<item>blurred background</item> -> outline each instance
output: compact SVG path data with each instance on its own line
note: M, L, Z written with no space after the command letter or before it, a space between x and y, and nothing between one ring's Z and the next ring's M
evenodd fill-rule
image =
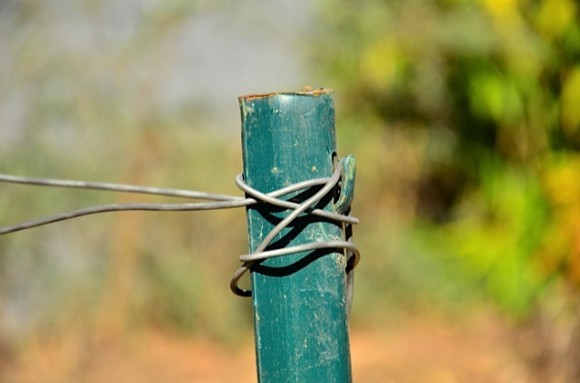
M240 127L237 97L249 93L298 90L307 84L335 89L339 151L357 156L358 174L354 214L362 219L354 234L364 256L357 273L351 332L354 378L364 382L580 382L580 71L580 6L573 0L306 1L64 0L0 0L0 172L21 175L81 179L194 189L239 195L232 178L241 171ZM244 211L193 213L119 213L85 218L0 237L0 378L2 382L255 382L250 302L230 294L229 279L247 245ZM0 185L0 225L99 203L166 200L149 197Z

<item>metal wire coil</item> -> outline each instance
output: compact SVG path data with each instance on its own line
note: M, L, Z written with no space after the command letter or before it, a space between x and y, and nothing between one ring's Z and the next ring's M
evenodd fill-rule
M316 193L302 203L298 204L272 197L248 186L244 181L241 175L236 178L236 183L239 188L255 200L279 207L284 207L293 211L279 222L265 237L252 254L243 255L238 258L243 264L233 275L230 284L231 291L240 296L251 296L251 291L240 288L239 283L241 278L255 263L268 259L308 251L313 251L323 249L342 249L345 253L346 258L347 288L347 293L349 305L352 298L353 282L353 270L360 260L360 254L357 246L352 243L348 237L340 241L336 240L315 242L277 249L266 250L274 239L278 235L298 217L309 212L317 203L336 190L340 185L345 160L341 160L332 175ZM344 235L346 236L353 231L347 229L344 225L351 225L358 222L351 219L348 215L336 213L328 217L334 221L343 224ZM346 207L345 212L350 211L350 207Z
M243 264L235 271L229 286L235 294L242 296L251 296L251 291L243 289L238 286L241 277L257 263L267 259L301 252L325 249L343 249L346 258L347 288L349 307L352 298L353 282L353 275L352 271L359 261L360 255L358 248L350 241L351 225L359 223L358 219L349 215L350 208L342 208L340 212L335 212L314 208L318 202L340 187L344 166L344 160L340 160L332 176L328 178L318 178L294 184L269 193L263 193L248 186L244 181L242 173L236 177L236 185L246 194L246 198L188 190L71 180L64 180L24 177L4 174L0 174L0 182L40 186L85 189L146 194L206 200L213 202L173 203L136 203L99 205L60 213L12 225L0 227L0 235L3 235L88 215L120 211L192 211L226 209L250 206L259 202L292 211L270 231L252 254L243 255L238 258ZM313 215L342 224L346 239L340 241L323 241L277 249L266 249L277 235L301 215ZM293 202L279 198L292 193L308 190L312 188L320 188L315 194L301 203Z

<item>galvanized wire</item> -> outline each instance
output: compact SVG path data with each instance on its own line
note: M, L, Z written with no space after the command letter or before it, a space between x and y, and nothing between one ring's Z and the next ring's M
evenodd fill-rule
M0 174L0 182L8 183L32 185L37 186L88 189L104 191L109 191L135 193L197 199L201 199L219 201L229 201L241 197L234 197L227 195L179 189L144 186L111 183L56 179L27 177L4 174Z
M61 180L41 178L34 178L0 174L0 182L55 187L91 189L107 191L126 192L208 200L215 202L177 203L129 203L107 204L84 208L56 214L12 225L0 227L0 235L12 233L62 221L89 215L120 211L168 211L179 212L226 209L249 206L256 203L256 199L195 191L119 184L91 182L72 180ZM297 208L298 204L275 198L300 190L322 185L328 182L328 178L318 178L291 185L267 194L261 194L270 204L289 209ZM358 224L358 219L318 209L313 209L311 214L337 221ZM242 179L242 175L237 176L237 182Z
M255 264L268 259L296 253L326 249L344 250L346 259L347 289L349 308L352 297L353 281L353 269L360 260L359 250L350 240L351 226L359 222L357 218L349 216L347 212L335 212L314 208L317 203L339 187L343 164L341 160L331 177L314 179L294 184L269 193L262 193L248 186L244 181L242 173L236 177L236 184L247 196L242 197L188 190L85 181L24 177L4 174L0 174L0 182L39 186L85 189L145 194L205 200L212 202L174 203L124 203L99 205L56 214L12 225L0 227L0 235L12 233L79 217L96 214L121 211L165 211L182 212L247 207L257 203L263 203L292 211L271 230L253 252L239 257L242 264L232 276L230 287L235 294L242 296L251 296L251 291L240 288L238 284L242 276ZM277 249L267 249L274 239L297 218L305 214L312 215L342 224L346 236L345 240L322 241ZM311 197L300 203L284 200L279 197L308 189L319 188Z
M284 229L290 225L294 220L309 209L334 190L337 186L341 177L343 163L341 161L330 178L323 187L312 196L304 201L274 227L265 237L252 254L242 256L238 259L244 263L234 274L230 283L230 287L235 294L242 296L251 296L251 291L239 288L238 283L240 278L258 261L299 252L324 248L336 248L351 249L354 255L354 262L347 260L355 265L358 263L359 255L358 249L352 250L354 246L350 243L345 241L330 241L318 242L268 251L266 249L277 235ZM246 194L258 199L264 198L263 194L245 184L239 177L237 183L238 187L243 190ZM341 222L345 222L346 215L341 215Z

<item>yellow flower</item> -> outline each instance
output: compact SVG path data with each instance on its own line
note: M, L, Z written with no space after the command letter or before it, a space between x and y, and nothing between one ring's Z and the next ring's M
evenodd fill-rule
M538 12L537 19L537 25L539 30L550 37L555 37L559 36L574 22L575 14L577 10L575 0L544 0Z
M576 66L566 77L563 83L562 89L561 108L561 118L562 126L566 133L571 135L579 129L580 125L580 66Z
M383 39L367 47L363 52L360 59L360 66L361 76L367 84L372 86L381 90L385 90L395 82L401 75L406 65L406 60L400 48L390 39Z
M479 0L488 13L493 17L496 22L503 24L510 24L519 20L518 0Z

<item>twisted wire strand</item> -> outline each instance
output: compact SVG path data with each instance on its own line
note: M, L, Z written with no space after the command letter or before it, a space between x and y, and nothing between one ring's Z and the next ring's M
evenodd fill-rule
M353 270L360 260L360 253L357 246L350 241L351 226L360 222L357 218L351 216L346 212L334 212L313 208L317 203L334 190L340 183L344 164L341 159L331 177L314 179L296 183L269 193L263 193L247 185L241 174L236 177L236 184L247 196L242 197L188 190L85 181L26 177L4 174L0 174L0 182L40 186L85 189L158 195L173 197L208 200L213 202L173 203L123 203L99 205L60 213L12 225L0 227L0 236L45 225L89 215L121 211L169 211L178 212L225 209L249 206L260 202L292 211L268 233L252 254L246 254L239 257L242 264L234 273L230 282L230 288L235 294L246 297L252 295L251 290L246 290L239 287L239 282L243 275L257 263L268 259L301 252L325 249L342 249L345 253L347 268L347 294L348 308L350 312L353 287ZM279 234L297 218L305 213L334 221L342 224L346 237L344 241L335 240L315 242L277 249L266 250L275 238ZM283 195L318 187L316 193L301 203L280 199Z
M157 195L195 199L201 199L219 201L229 201L235 199L242 199L242 197L235 197L227 195L188 190L169 188L164 188L111 183L74 180L53 179L18 176L5 174L0 174L0 182L18 184L22 184L38 186L83 189L135 193L142 194Z
M102 183L68 180L58 180L12 176L0 174L0 182L15 183L42 186L91 189L107 191L126 192L161 195L177 197L212 200L216 202L178 203L129 203L107 204L84 208L60 213L12 225L0 227L0 235L12 233L75 218L96 214L121 211L168 211L179 212L226 209L249 206L256 203L256 199L177 189L170 189L118 184ZM318 178L291 185L264 195L269 203L284 208L294 208L298 204L288 201L275 198L300 190L325 184L328 178ZM358 219L318 209L314 209L311 213L318 216L342 222L358 223ZM236 177L240 180L244 177L240 174Z
M288 215L283 219L271 230L257 247L252 255L262 260L278 256L276 255L265 255L265 250L275 237L295 219L314 205L323 198L336 187L340 179L342 168L342 163L341 161L325 185L311 197L307 199L297 207ZM251 296L251 291L238 287L240 278L259 260L244 260L241 256L240 259L243 263L235 272L230 282L230 289L237 295L247 297ZM247 194L257 199L260 198L261 193L245 184L242 183L237 185L243 189ZM293 251L290 253L295 253L298 251Z

